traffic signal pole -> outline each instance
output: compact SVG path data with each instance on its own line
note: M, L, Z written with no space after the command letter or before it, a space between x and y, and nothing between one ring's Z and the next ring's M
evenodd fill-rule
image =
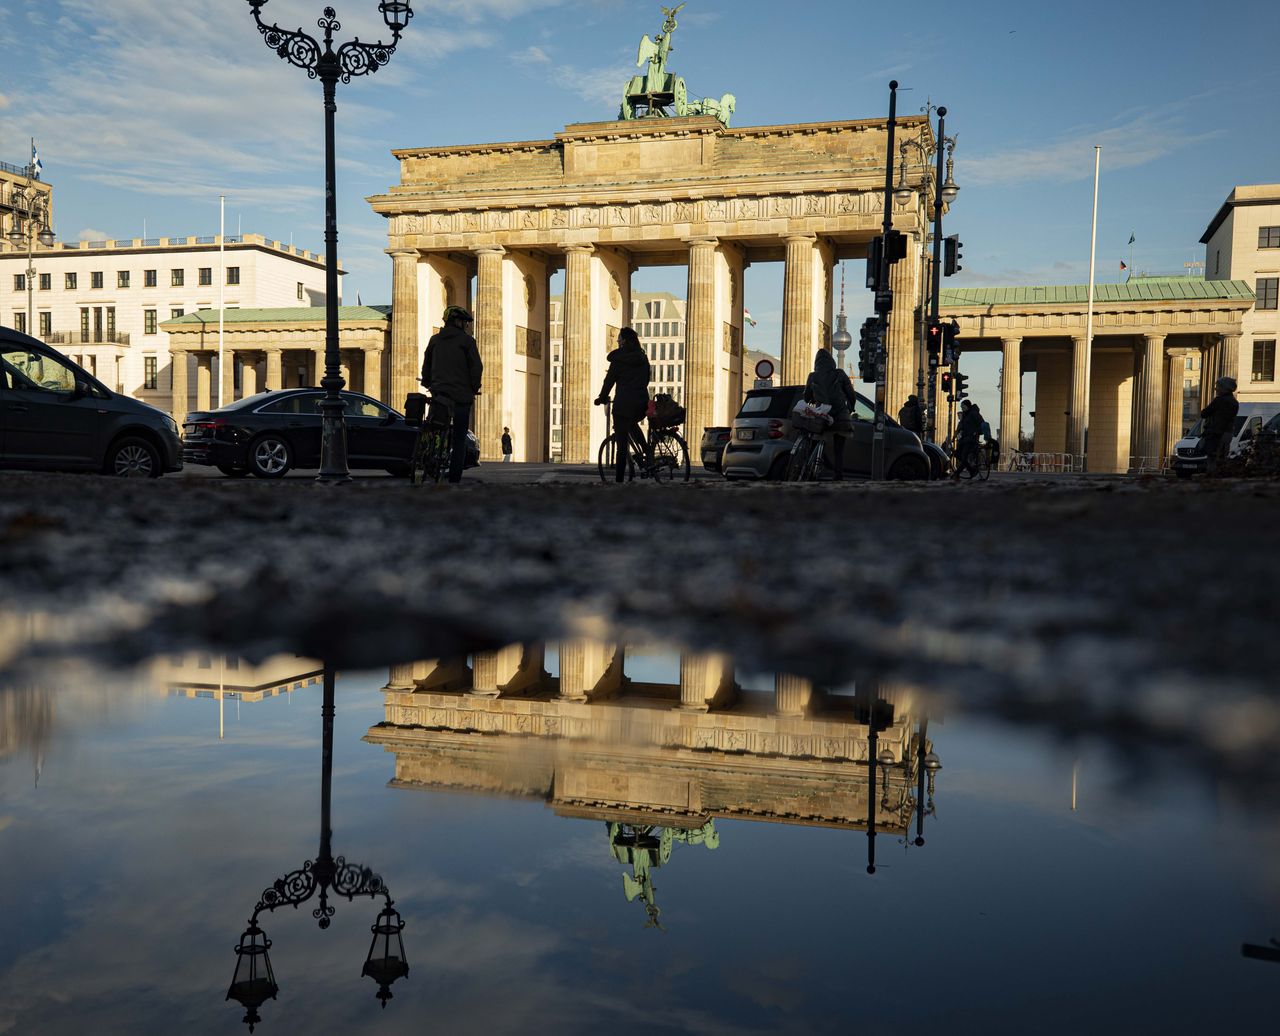
M936 142L936 173L934 187L934 220L932 250L930 324L935 327L939 320L941 269L943 201L942 194L946 107L938 107L938 136ZM931 352L928 359L929 373L927 391L926 435L929 441L936 442L937 377L938 357Z
M886 401L886 351L889 322L893 301L890 284L893 199L894 150L896 123L896 93L899 83L894 79L890 84L890 97L888 122L883 211L883 246L880 250L879 277L875 306L879 321L879 344L876 353L876 366L875 421L872 448L871 478L876 481L885 479Z

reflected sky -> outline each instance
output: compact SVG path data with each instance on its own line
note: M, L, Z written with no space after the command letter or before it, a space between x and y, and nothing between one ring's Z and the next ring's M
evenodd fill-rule
M1280 936L1276 820L1197 778L1141 782L1107 749L1075 748L954 714L929 719L928 737L943 763L923 848L898 835L881 835L875 875L866 874L866 835L859 829L714 817L714 841L678 838L650 877L662 928L649 927L644 895L628 900L636 864L618 855L617 829L601 818L557 816L555 801L394 785L396 753L365 740L386 716L387 671L338 676L332 788L333 852L373 868L387 883L403 916L410 973L384 1011L361 972L378 904L338 900L331 929L321 932L307 907L263 916L280 995L264 1006L258 1032L453 1033L621 1030L652 1033L893 1032L928 1024L940 1031L1215 1031L1225 1011L1244 1029L1274 1022L1280 967L1241 958L1240 944ZM0 779L0 1033L243 1032L242 1011L224 999L235 967L234 945L263 889L316 854L320 831L321 687L301 665L299 687L257 700L190 697L141 688L118 707L89 710L83 690L63 684L49 693L39 784L33 782L33 751L9 726ZM679 684L679 655L630 653L626 675L638 684ZM748 694L766 695L773 674L739 678ZM545 673L558 679L562 657L544 651ZM780 780L803 767L771 760Z

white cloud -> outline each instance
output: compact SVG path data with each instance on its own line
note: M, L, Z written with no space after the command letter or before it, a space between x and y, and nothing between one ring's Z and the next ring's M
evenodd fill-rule
M0 92L0 110L10 108L11 102L8 96Z
M549 63L551 59L544 49L535 45L531 45L526 49L517 53L512 56L512 60L518 63L525 64L540 64Z
M555 82L560 86L577 94L582 99L616 109L621 100L623 91L634 71L630 65L620 63L615 65L584 69L569 65L559 66L554 73Z
M427 0L426 11L434 12L476 23L493 18L510 19L541 10L562 5L565 0Z
M108 240L110 235L100 230L92 228L85 228L80 231L78 236L80 241L91 241L95 242Z
M976 157L958 159L957 180L962 175L967 182L976 185L1004 185L1036 181L1067 182L1089 179L1094 171L1094 146L1102 146L1104 169L1114 170L1141 166L1183 148L1211 139L1218 131L1191 134L1181 132L1166 119L1149 112L1107 129L1075 129L1065 136L1040 147L1015 148Z

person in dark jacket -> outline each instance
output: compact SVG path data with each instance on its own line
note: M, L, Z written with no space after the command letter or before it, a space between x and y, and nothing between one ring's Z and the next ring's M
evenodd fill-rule
M807 381L804 394L806 402L830 405L833 422L829 432L833 435L832 452L834 480L843 481L843 464L846 438L853 433L852 414L856 404L856 396L848 375L838 367L831 353L824 349L818 349L815 358L814 369Z
M503 459L503 463L512 463L513 443L509 428L504 427L501 439L501 448Z
M1219 464L1223 460L1235 431L1235 424L1240 405L1234 394L1237 387L1236 379L1229 377L1222 377L1215 382L1216 396L1201 412L1202 426L1202 443L1206 456L1206 476L1216 475Z
M925 417L924 408L916 395L909 395L898 415L898 422L902 427L923 437L925 426Z
M616 483L624 482L628 456L628 440L635 442L648 459L646 440L639 430L639 422L646 416L649 404L650 361L641 346L637 332L632 327L624 327L618 333L618 348L608 354L608 369L600 394L595 401L598 406L609 404L611 390L615 390L612 411L616 449Z
M457 484L461 482L467 451L467 436L474 399L481 390L483 366L475 340L469 332L474 318L465 308L450 305L444 312L441 331L431 337L425 352L420 381L433 397L444 401L452 407L452 444L449 477L449 483Z
M969 468L972 474L976 474L978 465L978 441L985 423L979 408L968 400L964 400L961 405L961 411L957 431L958 437L956 478L961 469Z

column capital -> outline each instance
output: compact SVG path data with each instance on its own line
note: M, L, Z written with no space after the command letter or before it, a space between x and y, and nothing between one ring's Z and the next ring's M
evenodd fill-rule
M1183 358L1194 351L1197 352L1199 351L1198 347L1194 348L1187 346L1175 346L1167 349L1167 355L1174 358Z
M1218 334L1219 343L1225 344L1231 342L1237 342L1242 338L1242 334L1239 332L1225 332Z
M1167 333L1153 332L1148 332L1143 334L1144 341L1149 345L1154 342L1163 343L1167 337Z
M473 251L476 255L484 255L489 254L506 255L507 249L499 245L485 245L474 248Z
M1020 345L1023 340L1023 336L1019 335L1005 335L1001 337L1002 346L1013 346Z
M563 251L567 253L580 253L591 254L596 251L596 245L589 243L576 243L563 246Z
M412 257L415 259L419 258L421 253L417 249L389 248L383 251L394 259L398 259Z
M709 247L713 248L718 247L719 241L718 237L706 236L687 238L685 242L690 248L701 247Z
M792 233L784 236L784 240L787 244L798 243L816 244L818 236L814 233Z

